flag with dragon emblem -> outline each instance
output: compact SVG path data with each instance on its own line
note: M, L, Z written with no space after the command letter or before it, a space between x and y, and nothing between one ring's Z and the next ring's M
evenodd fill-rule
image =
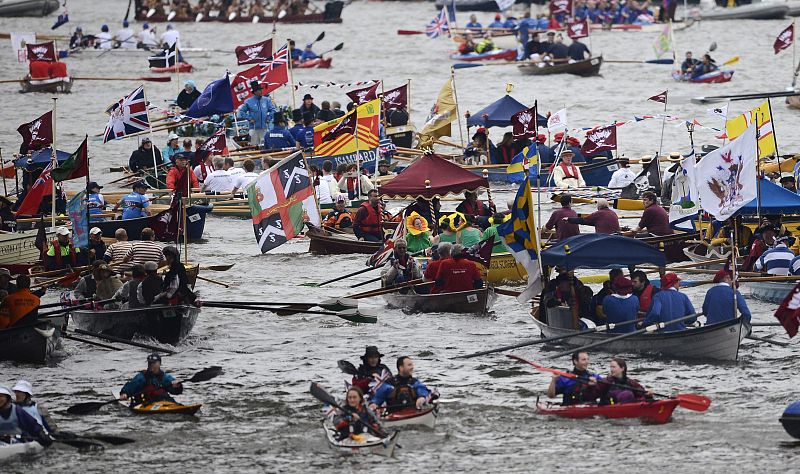
M736 211L757 197L756 171L757 150L756 143L756 124L752 123L738 138L722 148L717 149L705 156L695 167L695 175L697 183L698 196L701 207L719 221L724 221L733 215Z

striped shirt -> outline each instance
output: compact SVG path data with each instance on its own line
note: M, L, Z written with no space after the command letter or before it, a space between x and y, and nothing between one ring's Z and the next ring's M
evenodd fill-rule
M781 275L785 276L789 274L791 264L795 257L794 253L782 242L775 247L764 252L755 264L755 270L767 273L771 275Z
M127 241L118 241L108 246L104 255L103 258L106 262L111 263L121 263L124 259L130 250L133 242Z
M800 275L800 256L797 256L791 261L790 268L791 275Z
M127 253L125 259L129 260L133 263L139 263L143 264L150 261L158 263L165 260L162 252L161 247L158 243L151 241L137 241L132 243L132 247Z

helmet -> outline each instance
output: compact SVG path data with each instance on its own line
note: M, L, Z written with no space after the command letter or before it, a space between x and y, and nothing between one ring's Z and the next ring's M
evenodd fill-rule
M109 30L109 29L108 25L104 24L101 27L101 31L104 32L108 32Z
M150 353L152 354L148 355L147 360L148 364L155 362L161 362L161 356L157 353Z
M13 391L17 391L27 393L27 394L32 396L33 395L32 391L32 387L31 383L25 380L19 380L16 384L12 389Z

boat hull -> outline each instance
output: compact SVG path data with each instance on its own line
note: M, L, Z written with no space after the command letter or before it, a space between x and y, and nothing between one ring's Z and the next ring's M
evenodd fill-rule
M722 83L731 82L734 72L733 70L718 70L703 75L696 78L687 77L679 72L673 72L672 75L673 79L679 82L697 83L699 84L703 83L707 84L716 83Z
M781 424L789 435L800 440L800 402L793 402L784 411L780 419Z
M585 77L598 75L603 61L601 56L582 61L578 61L573 63L561 63L552 65L540 66L540 64L533 63L519 64L518 69L525 75L541 75L564 74L570 74Z
M40 257L40 251L36 248L35 243L38 230L26 231L0 234L0 267L8 268L10 266L36 262ZM53 239L53 234L49 233L48 240Z
M158 219L154 216L123 220L111 220L92 222L91 226L100 228L104 236L113 236L116 230L122 228L126 230L130 240L138 240L143 229L147 227L154 228L159 228L153 224ZM186 231L189 241L196 241L202 239L207 214L212 211L213 205L206 206L194 205L187 208L187 220ZM162 234L156 234L156 239L165 242L175 242L173 237Z
M333 58L321 58L311 59L304 62L293 61L292 68L295 69L316 68L325 69L331 68Z
M78 329L131 340L136 335L153 338L163 343L177 344L183 341L188 336L195 324L201 308L186 305L176 306L166 306L161 305L142 308L92 311L88 310L76 310L71 313L73 321Z
M389 457L393 456L399 436L399 432L395 431L391 432L386 438L379 438L370 434L365 434L365 440L361 442L348 438L341 440L337 440L338 433L334 426L330 416L323 419L323 427L329 446L334 450L342 454L361 455L372 454Z
M503 60L510 61L516 59L517 53L516 49L502 49L480 54L476 53L464 54L452 54L449 59L466 62L483 61Z
M176 72L184 73L188 73L192 72L193 66L190 64L185 62L181 62L176 65L171 66L167 67L153 67L149 69L153 73L178 73Z
M43 364L47 362L58 345L60 340L60 325L64 322L63 318L56 322L44 323L35 327L32 326L0 330L0 360L4 360L39 364ZM22 326L28 326L24 322Z
M610 405L577 405L563 406L559 404L554 404L541 402L537 404L537 413L575 419L591 418L597 416L614 419L625 419L638 418L654 424L663 424L669 421L674 410L678 405L680 401L673 399L650 402L629 403Z
M276 18L268 15L251 15L230 17L219 11L209 11L198 20L197 11L189 15L177 15L169 20L166 12L159 12L148 16L148 6L143 5L143 0L136 0L135 7L135 17L137 21L154 23L179 22L217 22L250 23L263 23L268 24L276 22L285 23L342 23L341 12L345 3L341 1L333 1L325 3L324 11L320 13L304 14L294 14Z
M59 0L7 0L0 3L0 17L44 17L57 10L60 4Z
M119 400L119 404L133 412L138 414L155 415L175 414L182 415L194 415L200 410L202 404L185 405L176 402L164 401L146 404L131 405L126 401ZM111 395L116 398L118 394L117 390L111 389Z
M422 313L457 313L485 315L497 299L495 292L487 288L477 290L425 295L392 293L383 295L384 299L390 307L402 309L409 312Z
M747 5L737 6L739 7L713 9L707 12L701 12L701 20L705 21L718 20L740 20L744 19L755 20L764 20L781 19L785 17L791 8L784 3L778 3L760 2Z
M38 453L44 450L44 447L36 441L21 442L7 443L0 440L0 461L2 461L22 455L29 455Z
M309 251L314 254L319 255L360 254L373 254L383 245L379 242L358 241L353 234L335 234L312 227L305 233L310 240Z
M25 78L20 81L21 87L20 93L42 92L49 93L70 93L73 82L70 77L63 77L61 78L53 78L38 80L34 80Z
M512 254L508 253L501 253L499 254L493 254L490 261L490 266L488 272L487 281L490 283L500 283L507 282L509 283L527 281L527 273L523 265L516 260Z
M754 299L771 303L780 304L792 290L797 283L793 281L785 282L749 282L744 285L748 292L748 296Z
M386 414L381 414L381 424L386 428L395 428L405 426L424 426L432 429L435 427L438 416L438 404L419 410L413 407L400 410Z

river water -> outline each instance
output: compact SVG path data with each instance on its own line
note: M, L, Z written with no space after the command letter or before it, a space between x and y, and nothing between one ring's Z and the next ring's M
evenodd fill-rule
M628 421L574 421L544 418L533 413L535 398L545 392L549 377L495 355L464 361L452 357L537 336L526 307L502 296L488 318L448 314L410 315L385 308L381 300L364 300L361 304L380 313L378 324L358 326L324 316L278 316L247 311L205 308L189 340L163 361L165 369L185 378L207 365L223 365L225 373L212 381L188 386L180 401L205 403L197 419L135 417L112 405L91 416L73 417L64 412L73 403L106 398L145 364L145 351L134 349L111 352L66 340L61 355L46 367L0 363L0 384L26 378L34 384L37 399L50 408L62 429L119 434L137 439L138 443L86 454L60 447L2 468L3 472L60 472L77 467L86 473L140 469L203 472L417 471L446 472L633 471L718 472L731 469L748 472L778 472L797 465L800 447L785 434L777 420L784 407L798 396L796 345L785 348L747 341L736 364L708 364L631 356L631 374L656 391L702 393L714 399L706 414L677 409L670 424L655 427ZM772 55L772 40L789 21L745 22L706 23L675 34L678 47L701 53L715 40L718 61L741 55L734 82L711 87L673 83L665 66L607 63L600 78L524 78L511 65L460 70L456 78L461 109L474 111L502 96L509 81L516 99L529 104L538 99L542 111L569 107L569 123L582 128L661 112L661 106L644 99L670 88L669 113L718 128L721 120L706 116L705 108L687 103L691 96L781 89L791 82L791 54ZM378 345L391 367L396 356L409 355L416 360L416 375L443 394L441 414L436 430L410 430L402 434L396 459L343 459L328 450L320 425L320 404L307 393L311 380L340 391L344 378L335 365L340 358L356 363L367 345ZM296 70L295 81L344 83L384 78L388 89L411 78L413 118L418 127L449 73L448 40L395 36L396 28L421 29L436 13L429 3L356 3L345 8L343 25L280 25L277 37L292 37L304 44L324 30L327 38L316 49L325 50L344 40L346 49L335 55L333 70ZM235 301L260 300L311 301L352 293L346 286L373 277L368 274L313 290L299 284L324 280L362 268L364 258L345 256L318 257L307 254L307 241L294 240L268 255L260 255L248 220L210 216L204 243L190 244L190 257L205 264L237 263L230 272L206 275L231 284L229 289L205 283L197 285L202 298ZM98 137L107 121L101 110L135 88L136 82L76 82L72 94L59 96L57 134L58 148L72 150L88 132L93 178L102 184L116 178L107 168L124 164L135 145L125 140L104 145ZM185 47L231 50L234 45L254 42L271 31L268 25L179 24ZM17 125L46 111L52 104L48 95L15 93L15 85L5 85L0 143L7 155L18 146ZM146 74L145 53L85 53L67 61L75 76L133 76ZM591 47L609 59L650 59L655 32L614 32L593 35ZM69 27L80 26L93 33L106 21L114 32L128 2L71 0ZM621 152L631 157L658 150L661 122L653 119L619 129ZM185 53L198 70L190 76L201 86L236 68L233 54ZM779 146L783 154L798 147L798 115L776 100L773 109ZM1 31L48 31L53 19L0 19ZM664 151L688 151L688 138L682 125L666 124ZM178 92L178 84L146 83L149 100L158 105ZM515 353L552 366L569 368L568 358L548 360L548 352L532 345ZM770 321L776 306L749 300L756 321ZM340 88L312 90L317 100L345 100ZM11 66L11 53L5 48L6 77L23 75L23 66ZM605 373L609 354L594 353L591 368ZM714 130L697 129L697 143L717 143ZM514 195L511 186L492 189L498 204ZM756 334L786 337L781 328L756 328ZM688 289L696 308L702 304L703 289ZM730 114L742 112L758 103L733 103ZM280 89L278 102L289 103L292 95Z

